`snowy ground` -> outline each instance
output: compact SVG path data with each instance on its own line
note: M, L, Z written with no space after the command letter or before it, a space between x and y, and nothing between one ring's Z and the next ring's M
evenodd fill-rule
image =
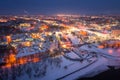
M107 66L114 66L119 69L120 65L119 49L113 49L109 48L104 49L100 49L96 47L96 44L87 44L80 47L74 47L69 53L65 53L65 54L54 58L50 57L44 60L42 60L36 63L31 62L8 70L1 71L0 76L1 77L6 80L25 80L60 80L72 80L78 78L86 77L90 77L95 75L99 73L109 69ZM17 56L23 56L22 53ZM33 54L32 52L28 54ZM23 55L27 55L27 53ZM27 51L26 49L25 51ZM5 75L6 74L8 75Z
M120 62L120 61L110 60L112 59L106 58L104 57L99 55L96 57L89 58L91 59L91 62L88 61L84 59L83 62L77 61L75 60L74 62L74 59L81 59L81 57L80 57L76 54L73 52L69 52L71 53L66 53L66 56L70 58L67 59L66 57L62 56L61 56L57 58L51 58L44 62L40 62L36 64L37 68L39 67L40 68L43 70L46 70L43 72L45 72L44 76L40 76L36 77L32 76L37 73L34 72L35 70L36 69L32 66L36 66L35 65L31 65L32 73L31 80L50 80L48 79L54 80L58 79L59 80L72 80L78 78L86 77L90 77L95 75L99 73L109 69L107 66L109 65L116 66L118 67ZM23 73L26 74L21 76L16 80L30 80L30 78L27 74ZM83 48L88 49L86 48L88 47L83 46L84 47L80 47ZM91 50L88 48L90 53L90 51L94 51L96 50ZM42 65L41 67L41 63L43 63ZM70 59L72 58L73 60Z
M43 61L44 65L46 64L46 67L45 72L46 72L44 77L43 75L42 77L40 76L35 78L33 75L35 74L33 74L35 70L35 68L32 67L34 66L36 65L30 65L33 66L31 67L32 69L30 70L34 71L32 73L31 80L50 80L48 79L54 80L64 77L66 75L70 75L68 74L72 75L73 72L78 70L78 71L83 69L90 65L90 64L95 62L96 60L97 62L97 58L93 58L92 57L91 62L89 62L86 60L82 61L84 62L70 60L65 58L64 56L60 56L59 58L50 59L44 62ZM20 76L21 77L17 79L19 80L27 80L25 79L30 80L30 77L24 73L26 75L22 75L22 77ZM67 53L68 56L72 58L78 58L80 57L75 54L76 53L70 52L72 53ZM44 68L45 66L42 65L41 67L41 64L42 62L40 62L36 64L39 68Z
M9 70L0 70L0 77L1 77L5 80L57 80L72 80L78 78L86 77L90 77L95 75L99 73L109 69L107 66L110 65L110 66L114 66L118 68L120 67L120 49L114 49L110 48L102 49L97 48L98 45L96 44L84 44L83 46L79 47L73 47L71 48L71 52L67 53L66 52L63 56L62 54L59 56L54 58L52 57L47 57L47 59L43 60L40 61L36 63L30 62L26 64L18 66L18 67L13 68ZM16 56L19 57L25 56L41 52L44 52L49 48L50 44L50 43L44 43L43 46L44 46L43 50L34 50L32 49L37 47L27 48L23 48L20 53ZM81 43L78 39L77 37L73 37L72 35L68 35L69 39L70 38L73 45L76 45ZM57 46L54 44L52 44L52 47L53 49Z

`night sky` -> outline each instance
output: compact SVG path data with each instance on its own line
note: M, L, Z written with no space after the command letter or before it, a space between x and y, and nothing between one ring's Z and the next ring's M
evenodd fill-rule
M32 14L30 15L35 14L59 14L57 13L64 14L62 13L69 14L119 14L120 12L120 0L0 0L0 15L9 14L9 15L12 14Z

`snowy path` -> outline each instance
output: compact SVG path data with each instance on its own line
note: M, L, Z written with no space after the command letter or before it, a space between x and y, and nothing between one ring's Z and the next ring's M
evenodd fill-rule
M60 80L66 78L66 77L78 72L88 67L98 61L96 60L92 62L93 63L88 64L85 66L75 71L73 71L73 72L66 75L62 77L56 79L56 80Z
M103 71L107 70L108 68L105 64L107 63L107 59L106 59L102 57L101 57L96 61L95 61L81 70L81 69L75 72L73 73L75 74L70 74L65 76L61 78L58 79L65 80L75 80L73 79L84 77L86 75L91 75L91 76L97 74L102 70ZM92 75L91 74L92 72Z

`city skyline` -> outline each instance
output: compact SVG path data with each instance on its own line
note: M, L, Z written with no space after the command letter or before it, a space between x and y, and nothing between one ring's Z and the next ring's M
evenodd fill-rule
M96 0L58 0L60 1L56 0L33 0L35 1L31 0L2 0L0 3L0 15L15 15L26 14L30 15L35 14L49 14L51 15L60 13L61 14L65 13L66 14L119 14L120 12L120 4L119 6L120 1L118 0L98 0L100 1Z
M120 1L116 0L1 0L0 3L0 80L119 80L120 68L120 4L119 6Z

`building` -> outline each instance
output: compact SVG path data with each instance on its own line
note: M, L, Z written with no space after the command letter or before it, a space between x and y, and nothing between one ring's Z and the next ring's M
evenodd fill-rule
M111 28L111 34L115 36L119 36L120 34L120 26L114 26L112 27Z
M0 64L4 63L8 63L8 61L12 59L11 57L10 59L11 55L16 55L17 53L16 49L12 46L10 45L0 45Z

